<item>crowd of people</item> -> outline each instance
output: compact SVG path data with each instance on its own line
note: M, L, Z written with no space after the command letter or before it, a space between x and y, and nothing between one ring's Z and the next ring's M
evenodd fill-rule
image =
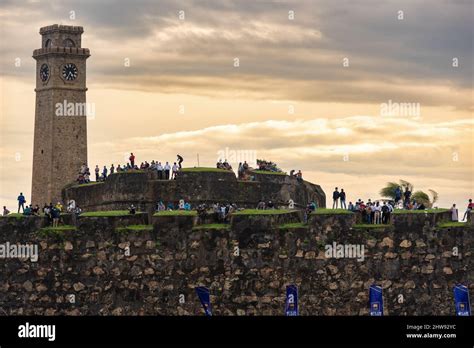
M333 202L332 208L336 209L340 208L349 210L356 213L360 213L362 221L369 224L389 224L391 215L395 209L416 210L425 210L427 208L423 202L418 202L412 198L412 193L407 187L404 192L401 187L397 187L395 191L395 200L390 200L372 201L369 199L365 202L359 198L355 203L350 202L346 207L346 194L343 188L339 190L337 186L332 194ZM461 221L466 221L468 215L474 208L474 204L472 203L472 199L469 199L468 205ZM450 210L452 214L452 221L458 221L458 211L454 203Z
M265 171L280 173L284 173L283 172L280 168L277 167L276 163L269 161L257 159L256 162L257 162L258 170Z
M183 157L178 154L177 156L177 160L172 166L169 162L161 163L163 162L152 160L151 162L145 161L138 165L135 162L136 157L132 152L129 157L129 162L123 165L119 164L115 165L111 164L109 168L105 165L101 168L97 164L94 169L96 183L105 181L107 177L117 172L124 172L136 170L141 170L156 171L157 173L158 180L171 180L176 179L180 169L182 168ZM76 181L80 184L86 184L91 182L90 178L91 174L90 170L86 163L82 164Z
M229 170L229 171L232 170L232 166L228 162L226 158L223 162L222 159L218 159L220 160L216 163L216 168L220 169Z
M359 198L355 203L350 202L346 206L346 193L343 188L335 187L332 196L333 201L332 209L345 209L361 214L362 222L370 224L388 224L392 213L396 209L423 210L427 208L423 202L418 202L412 198L412 193L407 185L404 191L400 185L394 189L394 199L388 200L379 200L372 202L370 198L366 203ZM136 170L143 170L156 171L159 180L171 180L176 178L182 167L183 157L178 154L177 159L172 166L166 161L164 165L159 161L144 161L139 166L135 163L136 158L134 154L130 152L129 162L124 165L112 165L108 168L104 165L102 169L97 165L94 170L96 182L105 181L108 176L117 172ZM37 205L27 205L25 196L21 193L17 198L18 204L18 214L21 210L23 215L39 215L44 214L53 224L57 222L63 208L60 202L55 205L45 203L42 209ZM204 209L211 209L220 221L226 221L230 213L238 209L234 203L215 203L211 207L201 204L196 207L198 213ZM181 200L177 203L170 202L166 204L159 200L156 205L156 211L171 210L192 210L191 203ZM251 174L253 170L246 161L238 164L238 179L243 180L252 180ZM283 173L274 162L257 159L258 170L279 173ZM89 183L91 174L87 163L82 163L77 180L81 184ZM275 209L275 204L271 201L260 200L256 206L257 210L270 209ZM82 210L77 206L74 200L69 200L66 209L68 213L80 214ZM232 170L232 166L225 160L219 160L216 165L218 169ZM304 211L306 216L318 208L315 202L309 202ZM474 209L473 199L469 199L469 203L461 221L465 221L470 211ZM302 175L301 170L290 170L290 176L302 182ZM452 214L452 221L458 221L458 210L455 203L450 210ZM136 208L133 204L129 206L129 214L135 214ZM3 210L3 216L12 213L4 205ZM289 207L294 209L294 203L290 199Z

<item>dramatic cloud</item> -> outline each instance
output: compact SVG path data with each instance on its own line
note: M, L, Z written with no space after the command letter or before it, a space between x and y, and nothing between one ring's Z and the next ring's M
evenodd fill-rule
M473 190L473 85L472 1L385 1L371 0L349 1L174 1L170 0L106 1L27 1L5 0L0 3L0 94L0 200L12 205L19 191L29 192L31 181L31 158L33 142L35 64L31 52L40 45L39 27L56 23L84 26L83 46L91 49L92 55L88 61L88 101L95 104L98 116L89 122L89 160L92 165L122 162L131 149L142 159L174 160L177 151L185 156L187 165L196 165L198 152L201 165L213 165L221 151L252 151L258 156L275 161L286 170L302 169L306 179L322 184L327 191L334 185L344 185L351 194L374 197L385 181L403 178L415 181L419 187L439 190L442 205L461 204ZM418 103L421 112L415 117L398 114L386 117L382 115L382 103ZM343 67L343 58L348 58L349 66ZM294 12L294 20L289 20L289 10ZM453 68L453 58L460 64Z

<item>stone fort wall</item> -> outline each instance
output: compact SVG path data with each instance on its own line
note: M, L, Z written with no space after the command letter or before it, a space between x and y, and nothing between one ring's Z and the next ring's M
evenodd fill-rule
M156 172L133 171L116 173L109 176L105 182L69 186L63 189L62 196L64 203L73 198L81 208L86 211L125 209L132 203L143 211L152 212L160 199L165 203L170 202L177 203L181 198L194 205L202 203L235 203L240 207L255 208L260 199L266 201L271 200L277 205L288 205L288 200L292 199L300 208L314 200L321 207L325 207L325 194L320 186L305 181L299 182L293 177L286 175L274 175L264 174L256 175L256 181L239 181L233 172L224 170L216 172L191 172L182 171L176 180L157 180Z
M46 222L40 217L22 218L8 217L0 218L0 243L38 243L40 251L38 262L4 259L0 260L0 315L204 315L194 291L195 286L210 287L213 312L217 315L283 315L286 284L297 284L299 291L300 315L368 315L368 287L375 282L384 288L385 315L454 315L452 287L459 282L468 285L472 294L474 276L472 259L474 232L473 218L463 227L442 228L437 224L446 218L446 214L407 214L395 216L392 226L373 229L356 228L354 215L312 214L307 226L287 224L299 221L299 213L259 216L235 215L228 227L198 225L196 216L154 216L150 220L148 214L120 217L64 217L66 223L74 225L75 230L47 234L40 229ZM365 245L365 260L325 258L323 246L334 242ZM140 230L127 230L122 227L139 224L152 225Z

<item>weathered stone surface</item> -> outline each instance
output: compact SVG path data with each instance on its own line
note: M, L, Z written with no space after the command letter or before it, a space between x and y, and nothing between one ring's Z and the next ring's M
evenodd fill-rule
M271 200L277 205L287 205L288 200L292 199L299 207L304 206L313 200L321 207L325 207L325 195L320 186L305 181L301 182L287 175L264 175L255 173L255 181L238 181L233 171L211 172L181 172L176 180L157 180L157 172L142 172L138 171L129 173L117 173L110 175L103 184L83 186L70 186L63 189L62 194L63 202L74 198L78 205L87 211L92 210L116 210L125 209L132 203L141 210L151 212L157 201L176 202L180 199L184 199L194 205L201 203L212 203L219 202L224 203L233 202L242 207L254 208L260 199Z
M305 228L282 230L272 221L242 219L228 229L208 230L192 229L196 222L193 217L173 217L163 220L153 220L152 232L120 234L102 220L82 221L76 232L60 237L41 237L37 234L38 224L20 219L0 218L0 242L29 242L41 245L38 263L33 264L28 260L2 259L0 290L0 314L37 315L202 315L202 309L194 291L194 286L207 286L211 290L214 314L220 315L259 315L283 315L285 287L289 284L297 284L300 297L300 310L302 315L367 315L368 289L374 282L384 287L384 297L390 315L453 315L452 288L457 283L472 284L474 266L469 251L473 249L474 225L450 230L415 224L410 225L397 222L405 229L389 226L381 230L356 231L350 227L353 216L334 216L317 217ZM341 244L361 244L366 246L365 260L361 262L354 258L326 258L323 247L334 242ZM398 304L398 294L403 294L405 299L403 305ZM452 251L455 246L459 248L459 256L453 256ZM400 246L405 241L413 241L410 247ZM70 251L63 250L69 242L73 246ZM366 244L368 240L373 240L370 251ZM234 254L234 246L239 247L239 255ZM75 295L75 303L71 303L69 295ZM125 255L126 247L130 247L130 256ZM181 294L185 299L185 303L179 303Z

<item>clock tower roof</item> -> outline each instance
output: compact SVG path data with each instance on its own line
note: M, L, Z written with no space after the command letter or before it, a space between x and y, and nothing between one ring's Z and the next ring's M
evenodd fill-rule
M53 24L53 25L42 27L39 32L42 35L50 34L53 33L58 32L76 34L82 34L84 31L82 26L77 26L63 25Z

